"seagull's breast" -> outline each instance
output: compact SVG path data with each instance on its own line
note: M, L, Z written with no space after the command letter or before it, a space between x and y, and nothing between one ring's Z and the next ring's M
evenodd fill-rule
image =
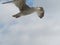
M36 10L32 9L27 9L22 11L23 15L27 15L32 13Z

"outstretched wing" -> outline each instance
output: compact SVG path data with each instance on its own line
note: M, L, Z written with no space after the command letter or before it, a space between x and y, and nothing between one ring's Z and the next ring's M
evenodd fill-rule
M21 6L20 10L23 11L30 8L26 3L26 0L21 0L19 1L20 5L18 6Z
M15 3L15 4L21 11L31 8L26 4L26 0L12 0L14 1L5 2L1 4L11 3Z
M17 1L15 0L11 1L1 3L3 4L10 3Z

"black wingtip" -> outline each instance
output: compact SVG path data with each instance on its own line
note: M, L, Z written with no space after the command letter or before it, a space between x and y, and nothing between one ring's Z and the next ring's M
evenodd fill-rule
M13 2L14 1L10 1L8 2L4 2L1 4L5 4Z

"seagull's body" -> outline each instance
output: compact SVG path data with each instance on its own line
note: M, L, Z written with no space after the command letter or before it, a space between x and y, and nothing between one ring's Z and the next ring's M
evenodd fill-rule
M27 15L32 13L36 11L39 17L42 18L44 15L44 11L43 7L30 7L26 4L26 0L13 0L15 1L6 2L2 4L9 3L13 2L17 7L18 7L21 12L20 12L17 14L12 16L17 18L18 18L18 17Z

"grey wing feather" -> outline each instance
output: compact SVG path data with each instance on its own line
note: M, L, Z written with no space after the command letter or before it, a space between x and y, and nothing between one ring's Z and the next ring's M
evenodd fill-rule
M21 6L20 10L22 11L30 8L26 3L26 0L20 0L19 4L20 3L19 7L20 6Z
M26 0L15 0L11 1L2 3L3 4L10 3L14 3L21 11L31 8L26 4Z
M15 1L15 0L12 1L4 2L1 4L11 3Z

